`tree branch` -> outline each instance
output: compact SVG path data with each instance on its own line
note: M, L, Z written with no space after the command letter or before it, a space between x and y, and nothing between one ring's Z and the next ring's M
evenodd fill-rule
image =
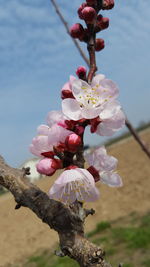
M105 262L104 257L104 253L101 248L96 246L84 238L84 222L86 217L90 214L94 214L93 210L88 211L83 208L81 203L77 202L67 207L60 202L50 199L49 199L48 195L41 190L35 185L31 184L28 180L25 175L27 171L25 169L21 170L13 168L9 166L5 163L3 158L0 155L0 184L9 190L13 195L17 204L16 208L20 208L22 206L27 207L33 211L43 222L49 225L49 227L57 231L59 236L60 241L60 245L62 252L72 258L78 262L80 266L85 267L111 267L111 265Z

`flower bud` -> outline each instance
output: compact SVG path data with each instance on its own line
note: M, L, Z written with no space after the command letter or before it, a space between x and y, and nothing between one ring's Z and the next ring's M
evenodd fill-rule
M87 3L82 3L79 8L78 10L78 14L80 19L84 19L82 14L82 10L86 7L87 7Z
M90 7L85 7L82 11L82 15L84 20L85 20L87 24L93 24L94 20L96 16L96 12L94 8Z
M81 145L82 141L81 142L81 137L74 133L72 134L71 134L68 136L67 137L65 141L66 147L68 150L68 151L73 153L77 151L78 147Z
M113 8L115 4L114 1L115 0L105 0L103 1L103 5L102 9L105 10L105 9L108 10Z
M37 171L41 174L49 176L52 176L55 172L58 169L62 167L62 165L61 160L57 159L43 158L45 159L40 160L36 165Z
M103 30L109 27L109 18L105 17L101 16L103 15L98 15L97 18L97 22L95 28L95 32L100 32L98 31Z
M79 66L76 71L76 73L80 80L81 79L85 79L86 77L86 73L87 71L85 67L83 66Z
M70 35L74 38L82 38L84 35L84 29L82 25L78 23L74 24L70 29Z
M98 38L97 40L96 38L95 47L96 52L97 51L102 51L100 50L104 49L105 45L104 40L100 38Z
M96 182L100 180L100 176L98 171L92 166L90 166L87 170L91 173L95 181Z

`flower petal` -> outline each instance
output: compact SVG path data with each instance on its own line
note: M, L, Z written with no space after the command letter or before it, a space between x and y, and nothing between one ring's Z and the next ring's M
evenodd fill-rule
M95 132L99 135L104 136L111 136L116 132L122 128L125 124L125 116L124 114L120 109L113 117L107 120L102 121L97 127L97 131Z
M40 135L46 135L44 136L48 135L49 130L49 126L45 125L40 125L37 129L37 134Z
M64 99L62 102L62 110L65 115L72 120L76 120L74 121L81 119L82 119L81 110L79 103L74 99L68 98L69 99Z
M92 119L97 117L98 116L99 116L101 109L100 107L96 108L97 107L89 108L84 107L82 108L81 109L81 113L83 118L88 119Z
M116 99L118 97L119 93L119 89L116 83L115 84L112 80L106 79L104 79L100 81L100 85L105 89L108 90L109 93L111 97L111 99Z
M121 187L123 185L121 177L116 173L108 172L102 172L101 174L100 172L100 177L101 177L100 181L105 184L106 184L111 187Z
M50 127L54 124L59 122L60 121L64 119L64 113L63 115L62 111L50 111L47 116L47 120L46 118L47 123Z
M105 75L101 74L97 74L97 76L96 74L92 80L91 87L96 87L94 86L100 85L101 81L105 78Z
M112 102L110 104L110 102L106 104L100 114L100 116L99 114L101 120L105 120L111 118L118 113L118 112L121 108L120 104L116 101L114 101Z

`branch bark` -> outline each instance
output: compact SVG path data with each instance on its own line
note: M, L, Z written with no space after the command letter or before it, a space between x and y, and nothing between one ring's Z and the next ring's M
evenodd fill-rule
M87 240L84 236L84 224L85 218L90 214L94 214L93 210L87 210L83 208L81 203L77 202L67 207L60 202L50 199L49 199L48 195L35 185L30 183L26 177L26 169L21 170L13 168L7 165L2 157L0 155L0 184L9 190L13 195L17 204L15 208L19 208L22 206L26 207L30 209L45 223L51 228L58 232L59 237L60 241L60 245L62 252L72 258L78 262L80 266L85 267L111 267L111 265L104 260L104 253L101 248L96 246Z

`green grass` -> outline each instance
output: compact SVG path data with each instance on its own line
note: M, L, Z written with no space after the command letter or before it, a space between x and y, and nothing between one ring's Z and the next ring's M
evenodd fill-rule
M150 247L150 213L149 213L142 217L137 214L132 214L129 216L110 223L106 221L97 224L96 228L94 230L87 234L88 238L94 243L101 246L105 250L106 254L106 258L112 265L114 267L118 266L122 262L124 267L149 267L150 265L149 251ZM73 260L67 257L61 258L50 254L49 250L42 252L40 254L34 255L27 260L26 264L23 265L23 267L78 267L78 264Z
M105 221L102 222L97 224L96 228L92 231L87 234L87 237L91 237L107 229L111 227L111 224L109 222Z

